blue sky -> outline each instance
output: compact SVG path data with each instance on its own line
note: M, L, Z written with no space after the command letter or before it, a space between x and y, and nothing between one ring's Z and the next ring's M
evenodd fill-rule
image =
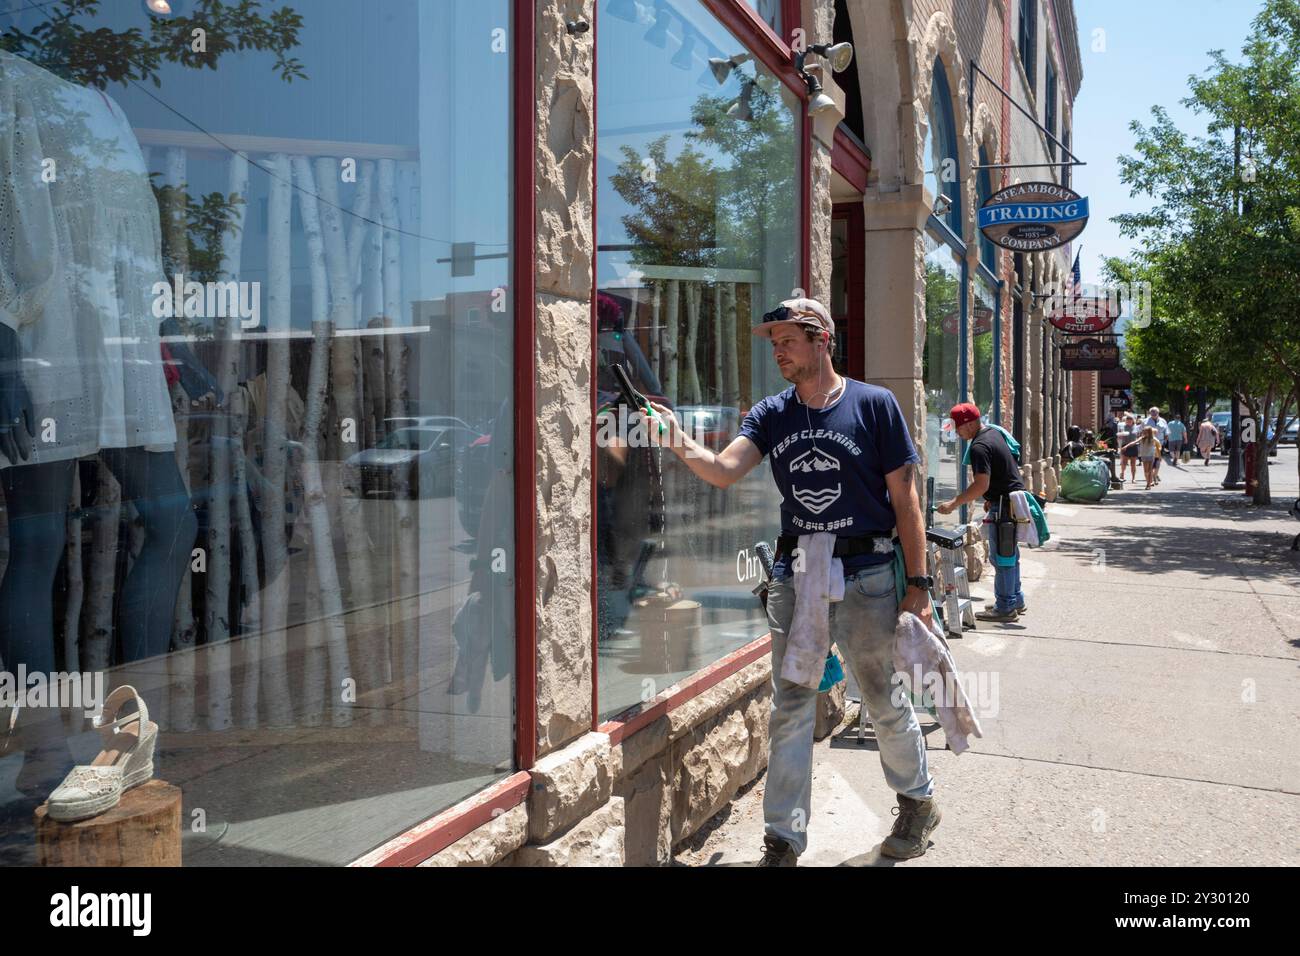
M1149 203L1146 197L1130 198L1128 187L1119 180L1118 155L1131 154L1135 138L1127 126L1134 118L1148 124L1153 105L1165 106L1182 129L1204 131L1204 120L1178 103L1187 95L1187 76L1203 73L1210 64L1208 50L1223 49L1230 59L1239 59L1242 43L1262 3L1255 0L1075 0L1084 78L1074 110L1074 151L1087 165L1075 168L1074 188L1090 198L1091 219L1078 241L1082 244L1081 270L1084 282L1101 281L1101 259L1111 255L1127 255L1133 247L1132 241L1121 236L1110 218L1118 213L1142 209ZM1093 50L1095 30L1104 30L1104 51Z

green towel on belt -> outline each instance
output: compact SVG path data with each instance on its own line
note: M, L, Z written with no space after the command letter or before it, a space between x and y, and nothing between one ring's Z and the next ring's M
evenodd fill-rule
M1002 434L1014 459L1019 463L1021 447L1014 437L1010 433L1000 426L995 424L988 424L984 427L996 430ZM962 466L968 466L970 463L969 459L970 453L970 443L968 443L962 461Z
M1035 496L1031 494L1026 495L1031 516L1035 524L1039 539L1039 546L1046 544L1050 538L1049 528L1043 510Z

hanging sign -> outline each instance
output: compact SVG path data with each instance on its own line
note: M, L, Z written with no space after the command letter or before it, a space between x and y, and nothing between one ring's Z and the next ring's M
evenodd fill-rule
M1116 341L1103 342L1093 337L1079 341L1066 343L1061 346L1061 368L1067 370L1105 370L1118 368L1120 359L1119 346Z
M984 235L999 247L1018 252L1034 252L1054 249L1072 240L1083 231L1089 216L1088 199L1059 184L1047 182L1032 182L1012 185L993 194L984 202L978 213L978 225Z
M1073 334L1096 334L1108 328L1115 322L1117 315L1114 302L1106 297L1082 297L1065 300L1059 307L1049 311L1048 320L1056 329Z
M993 313L992 309L982 305L976 305L973 310L974 320L971 333L977 336L991 332ZM943 321L942 327L946 333L956 335L959 330L960 315L957 311L947 315Z

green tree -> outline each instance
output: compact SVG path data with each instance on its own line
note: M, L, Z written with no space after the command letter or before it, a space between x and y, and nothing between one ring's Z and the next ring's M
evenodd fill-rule
M1254 22L1239 63L1229 62L1220 50L1211 52L1213 64L1204 76L1189 78L1190 95L1182 102L1206 121L1206 135L1190 135L1178 129L1164 109L1155 108L1151 125L1130 124L1137 136L1136 155L1120 157L1121 177L1136 194L1154 199L1149 211L1115 217L1123 234L1142 240L1142 252L1122 268L1143 273L1159 291L1159 319L1128 334L1130 353L1165 382L1182 378L1235 393L1247 404L1261 438L1270 410L1281 416L1300 387L1300 0L1268 0ZM1269 502L1267 453L1257 456L1257 504Z

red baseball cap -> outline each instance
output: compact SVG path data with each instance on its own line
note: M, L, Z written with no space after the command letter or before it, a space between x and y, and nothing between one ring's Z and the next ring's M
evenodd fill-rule
M955 426L959 427L969 422L978 421L981 417L981 413L976 405L970 403L961 403L954 406L950 412L950 417L953 421Z

